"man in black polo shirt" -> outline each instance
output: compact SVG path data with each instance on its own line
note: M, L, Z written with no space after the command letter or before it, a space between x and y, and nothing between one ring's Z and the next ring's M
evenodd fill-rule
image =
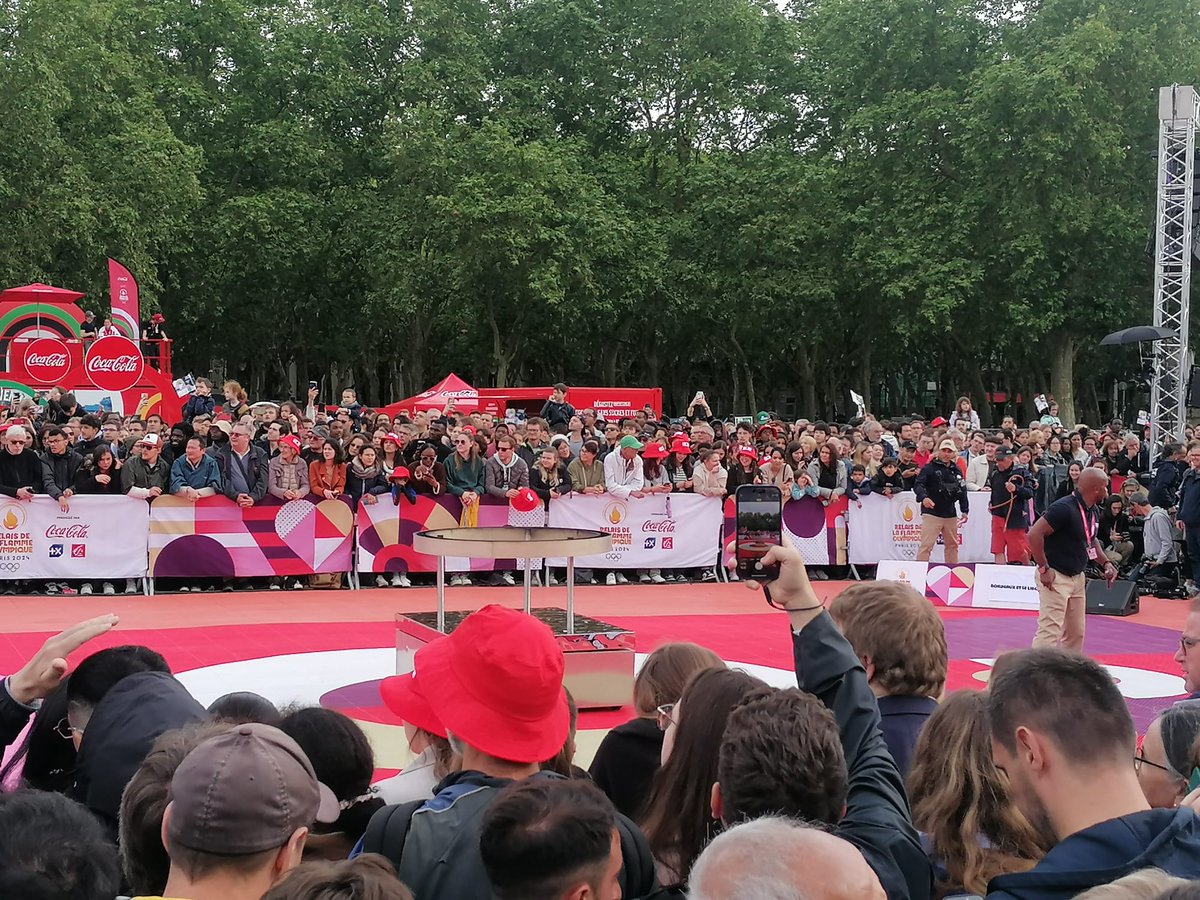
M1038 568L1040 604L1038 626L1033 643L1034 647L1059 646L1082 653L1085 627L1085 569L1090 561L1105 561L1104 574L1109 586L1116 580L1117 570L1107 559L1097 534L1099 516L1095 506L1107 496L1108 478L1100 469L1088 467L1079 476L1076 491L1052 504L1029 531L1030 550Z

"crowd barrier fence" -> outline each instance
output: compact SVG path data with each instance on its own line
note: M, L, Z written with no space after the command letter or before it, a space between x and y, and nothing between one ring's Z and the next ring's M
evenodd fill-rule
M423 530L458 527L462 513L461 501L452 495L401 497L397 505L389 494L354 510L348 498L322 499L314 495L288 502L270 496L246 509L220 495L195 501L164 495L149 503L129 497L75 496L66 511L45 495L29 501L0 498L0 579L214 578L301 577L322 573L378 574L435 572L437 559L413 551L413 534ZM602 530L613 534L613 550L602 557L577 559L579 567L620 570L722 568L732 563L735 533L734 502L690 494L660 494L637 498L572 494L522 513L500 498L482 497L477 517L478 526L557 526ZM826 504L814 497L786 498L783 510L784 537L810 565L873 565L885 560L915 560L919 543L921 512L913 493L906 492L890 498L872 494L852 502L843 497ZM969 493L971 515L960 531L959 562L991 562L988 493ZM446 559L447 572L493 572L524 568L523 560L453 559ZM530 560L533 568L566 565L562 559ZM944 562L944 551L939 542L930 561Z

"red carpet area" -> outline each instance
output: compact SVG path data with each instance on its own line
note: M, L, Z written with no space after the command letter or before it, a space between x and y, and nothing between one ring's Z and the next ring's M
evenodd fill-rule
M115 644L143 643L162 652L181 679L204 704L231 690L254 690L279 703L323 704L341 709L361 722L376 747L381 768L403 766L407 753L397 721L380 705L376 683L396 670L394 616L437 607L432 588L226 593L99 597L0 597L0 615L6 627L0 637L0 672L12 672L53 630L107 611L121 615L121 626L80 653ZM758 593L737 584L592 587L576 589L577 612L635 632L638 653L647 653L667 641L690 640L711 647L729 662L780 686L791 683L790 633L784 615L769 608ZM1111 668L1140 728L1185 690L1174 657L1188 603L1145 598L1139 615L1127 618L1089 616L1086 651ZM943 609L951 663L947 689L984 687L991 662L1001 652L1030 645L1036 616L1028 612ZM448 590L448 608L468 610L491 602L520 607L520 589L475 587ZM604 731L630 716L630 709L582 714L580 722L579 762L585 766ZM536 606L564 606L564 588L534 589ZM823 597L833 597L846 583L822 582L814 585Z

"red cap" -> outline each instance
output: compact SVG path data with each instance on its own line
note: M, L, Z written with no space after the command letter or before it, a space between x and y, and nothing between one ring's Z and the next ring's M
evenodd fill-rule
M289 434L282 437L279 442L280 445L289 447L298 452L301 450L301 442L297 436Z
M643 457L649 459L664 459L669 454L666 449L660 442L653 442L646 445L642 453Z
M670 449L670 453L690 454L692 449L688 438L681 434L677 434L673 440Z
M524 513L533 511L540 505L541 501L537 494L530 488L526 487L519 490L516 496L510 499L510 504L515 511Z
M488 605L467 617L449 636L435 640L420 651L420 683L432 711L448 731L485 754L514 762L533 763L554 757L565 744L569 729L569 713L563 686L564 656L549 627L525 613L497 605Z
M385 441L390 441L394 443L399 447L401 443L399 436L394 432L388 432L383 439Z
M930 422L931 427L939 427L947 425L948 421L944 418L939 415Z
M446 729L431 709L422 690L417 671L430 644L420 649L414 658L414 669L410 674L394 676L384 679L380 685L380 693L386 707L405 722L432 734L446 738Z
M735 451L735 457L749 456L753 460L757 460L757 453L754 447L750 445L739 445Z
M411 474L408 468L404 466L399 466L394 468L389 477L392 479L409 478Z
M468 433L474 436L477 434L477 430L474 426L470 425L464 425L460 430Z

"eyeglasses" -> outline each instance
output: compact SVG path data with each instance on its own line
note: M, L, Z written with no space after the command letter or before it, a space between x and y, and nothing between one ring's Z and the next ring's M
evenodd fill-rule
M1181 635L1180 642L1181 651L1186 654L1192 648L1200 644L1200 638L1195 638L1183 635Z
M63 739L70 740L76 734L83 735L84 729L71 726L67 718L63 717L56 724L54 728L54 732Z
M1134 757L1134 764L1135 772L1140 772L1143 764L1149 765L1166 773L1170 774L1171 770L1166 766L1156 763L1145 758L1140 751Z
M464 439L456 440L453 443L457 446L461 446L468 445L471 441Z
M671 715L678 703L669 703L661 705L656 708L658 729L665 731L671 725L678 725L677 721Z

